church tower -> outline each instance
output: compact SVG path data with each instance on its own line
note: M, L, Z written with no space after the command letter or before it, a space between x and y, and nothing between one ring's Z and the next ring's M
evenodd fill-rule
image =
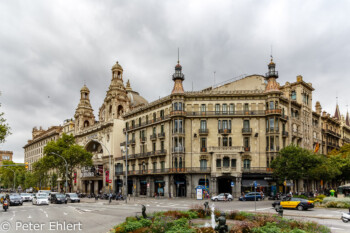
M93 110L91 106L89 96L90 92L88 88L87 88L85 84L80 91L81 95L79 103L76 109L74 117L75 117L75 132L78 132L83 129L90 126L94 125L95 121L95 117L93 113Z
M130 101L127 96L127 91L124 85L123 80L123 69L118 61L113 65L112 69L112 79L110 85L103 103L99 110L99 120L102 122L109 121L113 119L121 119L123 114L127 111L129 111Z

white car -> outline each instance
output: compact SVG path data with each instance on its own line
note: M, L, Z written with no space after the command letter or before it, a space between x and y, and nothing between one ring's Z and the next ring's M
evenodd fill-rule
M213 201L225 201L225 194L227 197L227 201L231 201L233 200L233 196L229 193L222 193L216 196L214 196L210 199Z
M78 202L79 204L80 200L80 199L76 193L67 193L66 196L67 202L72 202L70 203L74 202Z
M32 203L34 205L42 205L44 204L49 205L49 202L48 195L37 195L33 198Z
M25 201L32 201L32 195L28 193L20 193L20 195L22 199L23 203Z

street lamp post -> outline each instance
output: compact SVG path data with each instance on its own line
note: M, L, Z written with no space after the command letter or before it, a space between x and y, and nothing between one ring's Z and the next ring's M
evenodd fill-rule
M127 203L128 189L128 175L127 177L128 173L127 175L128 171L128 159L127 161L128 153L128 132L126 131L125 130L126 134L125 132L126 136L126 144L125 142L126 148L126 153L125 157L126 161L125 176L126 177L125 180L126 187L125 194L126 194L125 197L125 203ZM136 190L135 191L136 193Z
M52 152L51 153L51 154L56 155L63 159L66 165L66 178L65 187L65 191L67 194L68 180L67 182L68 178L68 164L65 158L62 156L56 153Z
M108 149L104 144L99 141L94 139L95 140L91 140L94 141L102 145L107 151L109 155L109 174L108 178L109 182L111 180L110 178L112 170L111 167L111 154ZM109 193L111 193L110 185L108 184L109 189Z
M10 170L14 173L14 181L13 188L15 191L15 184L16 178L16 174L14 170L8 167L4 167Z

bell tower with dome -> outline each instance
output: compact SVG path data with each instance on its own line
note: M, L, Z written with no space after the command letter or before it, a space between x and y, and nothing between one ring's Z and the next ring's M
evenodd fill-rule
M85 84L80 91L81 94L79 103L76 109L74 117L75 117L75 132L78 132L83 129L90 126L94 125L95 121L95 115L94 117L92 106L91 107L89 96L90 92L88 88L87 88Z
M123 69L118 61L113 65L112 69L112 79L105 98L103 103L99 110L99 120L102 122L109 121L113 119L121 119L122 115L129 110L130 101L127 96L127 92L123 82Z

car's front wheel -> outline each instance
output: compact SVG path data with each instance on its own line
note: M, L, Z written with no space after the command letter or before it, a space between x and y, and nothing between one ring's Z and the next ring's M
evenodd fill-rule
M304 209L302 205L298 205L297 208L299 211L305 210Z
M219 199L215 198L214 201L217 202L218 200Z
M257 201L261 201L261 198L258 198Z
M229 197L228 201L232 201L231 197L230 199Z

